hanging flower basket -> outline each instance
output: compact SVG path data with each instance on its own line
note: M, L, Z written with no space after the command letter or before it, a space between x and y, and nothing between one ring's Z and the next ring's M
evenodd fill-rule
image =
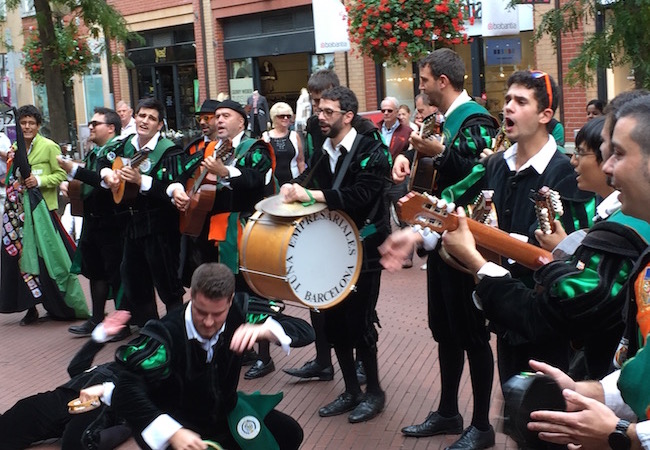
M438 47L469 42L464 30L463 19L467 8L458 0L351 0L347 7L350 41L358 46L361 53L368 56L378 63L389 62L402 65L405 60L419 59Z
M57 40L53 65L57 65L61 68L62 78L66 84L70 84L74 75L81 75L89 72L92 57L92 53L85 39L81 38L73 25L70 24L66 26L55 25L55 33ZM37 30L31 27L26 34L25 43L23 47L23 65L33 83L41 85L45 83L45 71L43 63L43 48Z

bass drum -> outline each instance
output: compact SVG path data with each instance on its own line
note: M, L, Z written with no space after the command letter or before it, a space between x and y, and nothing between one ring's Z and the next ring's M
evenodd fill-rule
M247 283L254 292L269 299L296 301L314 309L327 309L344 300L355 287L360 272L362 259L362 247L358 231L354 223L344 212L325 210L300 218L283 218L258 211L249 220L244 230L240 246L240 269Z

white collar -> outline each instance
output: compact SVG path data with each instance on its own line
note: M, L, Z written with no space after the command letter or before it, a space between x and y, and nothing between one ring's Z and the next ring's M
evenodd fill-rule
M466 90L463 90L458 96L452 103L444 114L445 118L446 118L457 108L461 105L470 101L472 101L472 99L469 95Z
M386 125L385 121L382 121L382 131L381 129L382 134L389 134L393 133L400 124L399 120L396 120L395 122L390 128L386 127Z
M596 217L600 219L606 219L612 214L617 211L621 208L621 203L618 198L620 191L616 190L609 195L598 204L596 208Z
M131 143L137 152L138 151L145 149L152 152L155 148L161 135L158 130L153 136L141 149L138 144L138 134L136 133L131 140Z
M219 331L215 335L208 339L200 336L193 323L192 318L191 306L192 302L191 301L186 304L186 310L184 316L186 333L189 340L197 340L206 352L206 362L210 362L213 357L213 347L218 341L220 336L225 329L225 322Z
M323 151L327 153L329 157L329 160L331 173L335 173L336 165L338 159L341 154L341 148L345 148L347 152L350 151L353 145L357 135L357 132L355 128L351 128L351 129L336 147L335 149L332 145L331 138L328 137L325 141L322 146Z
M554 138L550 135L548 135L548 141L542 148L517 170L516 167L516 157L518 145L516 143L504 152L503 157L510 170L520 172L529 167L533 167L539 174L543 173L553 157L557 149L557 145Z

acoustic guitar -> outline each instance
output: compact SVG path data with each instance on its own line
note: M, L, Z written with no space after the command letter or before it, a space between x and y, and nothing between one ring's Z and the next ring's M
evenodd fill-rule
M179 229L182 234L194 237L198 237L203 229L207 216L212 209L215 200L217 184L217 179L215 175L209 173L207 169L202 170L197 168L198 175L188 180L186 187L186 193L190 199L189 207L184 212L180 214ZM221 144L215 151L213 155L215 159L220 158L225 164L233 154L233 149L230 140L224 140Z
M525 242L520 241L501 230L468 218L468 225L478 245L496 254L516 261L520 264L531 269L536 269L542 266L541 257L552 260L552 256L550 252ZM405 201L398 202L398 212L400 219L412 225L418 224L441 234L447 230L452 231L458 228L458 216L453 213L448 213L446 209L438 207L438 199L427 194L417 193L411 193Z
M412 163L408 188L409 191L425 192L432 192L434 191L437 172L434 166L434 158L416 151ZM422 127L420 131L420 136L423 140L441 134L441 129L440 125L437 121L437 112L426 117L423 121ZM440 139L440 143L444 145L444 135Z
M555 219L562 216L564 212L560 194L546 186L542 186L538 191L532 190L529 197L535 204L534 208L539 224L540 228L544 234L550 234L555 233L556 230Z
M118 189L113 192L113 199L116 204L120 204L123 200L130 201L135 199L139 191L139 186L133 183L127 182L121 179ZM148 151L142 151L135 154L133 158L118 157L113 161L112 168L113 172L119 170L126 166L130 166L134 169L136 169L148 159Z

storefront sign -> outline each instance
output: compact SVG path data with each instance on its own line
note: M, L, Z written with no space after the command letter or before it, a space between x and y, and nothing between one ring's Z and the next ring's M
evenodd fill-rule
M230 98L235 101L246 106L248 98L252 95L253 91L253 79L249 77L247 78L237 78L229 80L230 90Z
M530 4L524 4L516 5L515 8L508 9L509 0L461 0L466 7L468 16L464 20L465 33L469 36L485 36L514 35L522 31L534 30L533 17L533 6ZM473 23L469 20L473 17Z
M521 63L521 42L519 38L514 38L512 39L494 39L486 40L485 44L486 52L486 65L515 65Z
M518 11L516 7L509 7L509 0L483 0L482 29L482 36L486 37L491 36L513 35L519 33L519 22Z
M346 51L350 50L350 46L348 32L348 19L344 4L339 0L312 0L312 6L314 21L314 29L315 53L319 54L324 53L331 53L339 51Z

